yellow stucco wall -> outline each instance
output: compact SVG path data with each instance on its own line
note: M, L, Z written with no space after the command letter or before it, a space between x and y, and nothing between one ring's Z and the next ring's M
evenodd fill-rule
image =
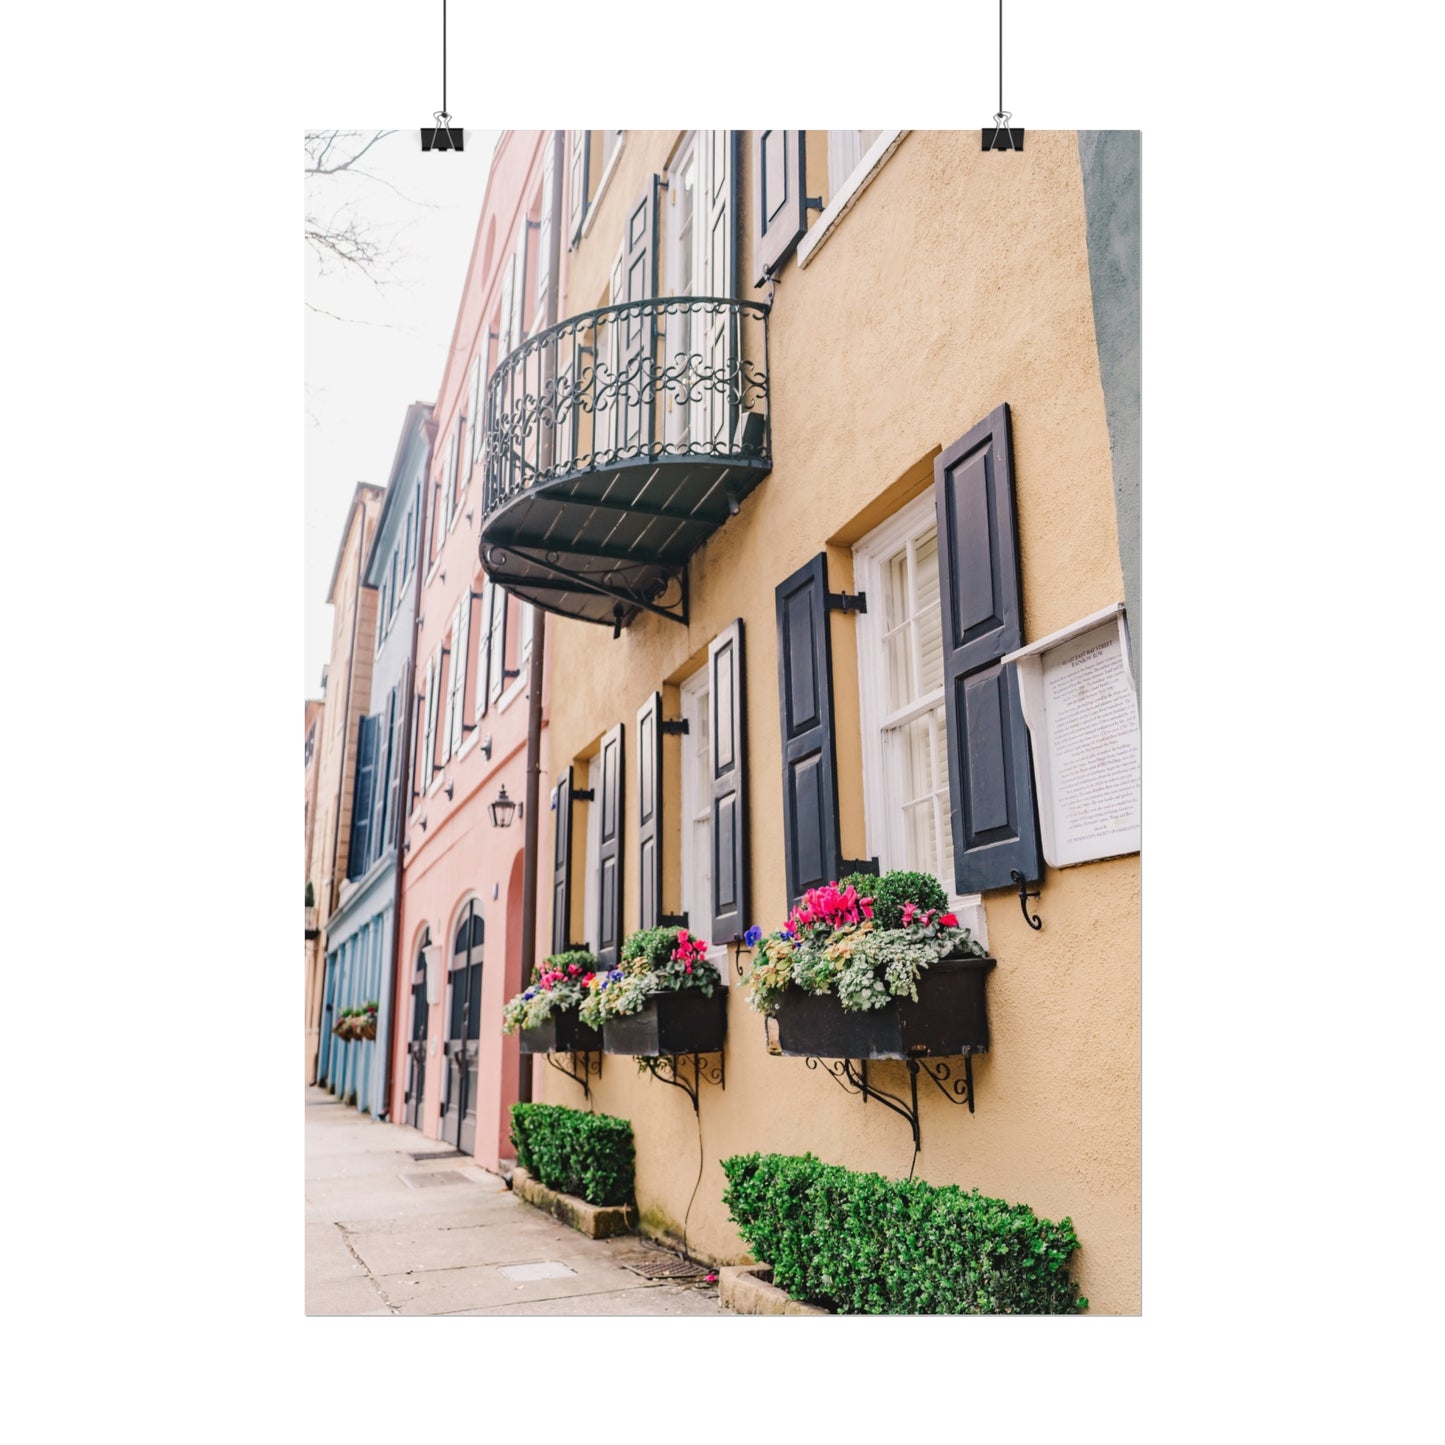
M931 481L931 457L1005 401L1012 411L1026 642L1123 598L1105 414L1093 329L1080 164L1073 132L1030 132L1023 154L982 154L975 132L911 132L804 269L792 258L781 273L769 328L773 471L692 562L690 625L642 615L614 642L602 628L551 618L551 753L561 767L619 720L627 726L625 928L637 926L635 711L652 690L685 677L705 658L708 641L737 616L745 620L751 860L749 920L772 929L786 916L774 586L827 545L831 588L851 586L851 543ZM1071 1216L1083 1243L1074 1272L1095 1313L1140 1309L1139 860L1136 856L1045 873L1039 933L1025 926L1015 892L987 895L992 1053L975 1061L976 1115L948 1103L922 1082L920 1177L1027 1203L1045 1217ZM724 1262L745 1256L722 1202L721 1157L747 1150L805 1152L857 1169L906 1175L913 1149L905 1122L875 1102L865 1105L799 1061L766 1054L761 1020L735 986L730 997L725 1091L705 1084L701 1099L702 1177L687 1225L691 1251ZM597 1108L632 1120L638 1149L637 1193L645 1228L677 1235L698 1173L699 1133L688 1098L611 1057L595 1090ZM632 132L589 234L570 258L563 316L599 304L626 208L673 151L679 135ZM855 621L832 614L843 855L868 856L862 815ZM743 138L742 294L752 296L751 144ZM586 809L576 810L575 937L583 937L581 868ZM579 1090L547 1070L545 1099L576 1107ZM907 1088L902 1064L873 1065L884 1087ZM676 854L677 780L671 771L665 800ZM663 903L678 906L674 870ZM812 175L808 191L827 195L825 179Z

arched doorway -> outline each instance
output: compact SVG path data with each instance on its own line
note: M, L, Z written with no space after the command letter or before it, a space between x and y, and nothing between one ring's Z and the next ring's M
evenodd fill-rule
M426 1067L426 1051L429 1009L427 1004L425 950L430 944L430 929L424 929L416 950L411 988L411 1023L408 1050L408 1068L403 1118L406 1124L420 1128L422 1123Z
M447 1085L441 1123L441 1138L452 1143L464 1153L475 1154L477 1085L481 1005L484 925L480 905L474 899L465 906L454 934L448 989L446 1053Z

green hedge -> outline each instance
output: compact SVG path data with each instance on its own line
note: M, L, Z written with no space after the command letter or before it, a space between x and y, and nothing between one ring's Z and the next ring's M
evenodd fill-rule
M620 1205L631 1201L634 1184L635 1149L631 1124L626 1120L565 1107L535 1103L517 1103L511 1107L511 1139L517 1150L517 1162L548 1188L579 1197L594 1205Z
M1079 1242L1069 1219L1056 1223L1037 1218L1031 1209L949 1186L887 1179L821 1163L816 1157L752 1154L722 1160L728 1183L722 1198L755 1258L772 1264L775 1283L794 1297L845 1314L1062 1314L1087 1308L1066 1268Z

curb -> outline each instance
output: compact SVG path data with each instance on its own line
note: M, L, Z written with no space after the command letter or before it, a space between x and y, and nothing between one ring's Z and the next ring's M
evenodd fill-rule
M602 1239L631 1233L637 1220L634 1206L597 1206L571 1195L549 1189L519 1165L512 1174L512 1191L521 1199L593 1239Z
M792 1299L784 1290L772 1284L772 1265L765 1263L723 1267L719 1272L719 1298L724 1307L738 1314L775 1316L830 1315L832 1311Z

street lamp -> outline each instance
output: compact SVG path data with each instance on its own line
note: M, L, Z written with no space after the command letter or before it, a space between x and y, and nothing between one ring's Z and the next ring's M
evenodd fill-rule
M510 827L514 817L522 813L522 805L512 800L508 796L504 783L496 800L488 806L493 826L503 828Z

